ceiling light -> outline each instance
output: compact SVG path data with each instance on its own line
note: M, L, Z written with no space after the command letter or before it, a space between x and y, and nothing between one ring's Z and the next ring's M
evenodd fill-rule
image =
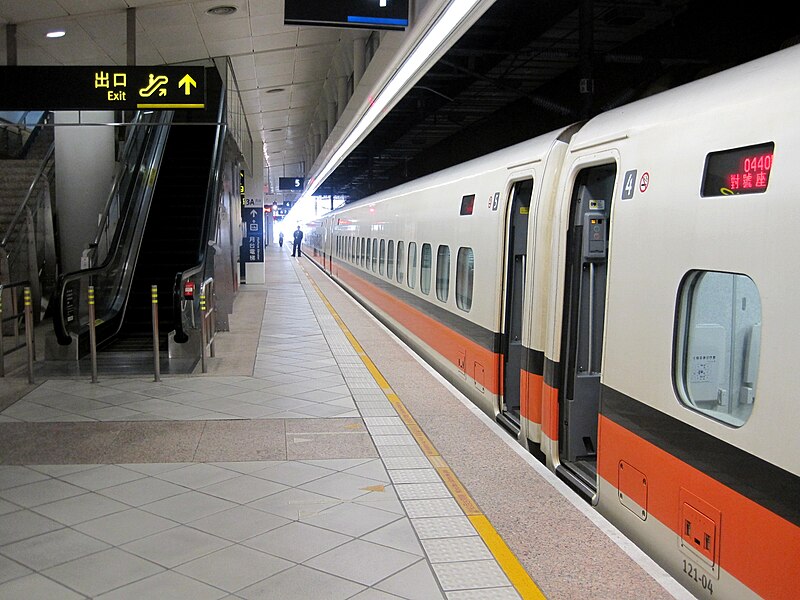
M46 37L49 38L57 38L64 37L66 34L65 30L54 30L46 33Z
M214 7L207 10L207 14L218 16L226 16L234 14L238 10L237 7L229 5L222 5Z

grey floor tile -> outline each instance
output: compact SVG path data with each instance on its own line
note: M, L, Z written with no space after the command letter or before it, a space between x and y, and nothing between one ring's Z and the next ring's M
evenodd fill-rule
M373 492L369 489L377 483L373 480L345 473L340 472L332 474L302 485L299 488L343 500L352 500Z
M476 561L434 564L433 569L443 589L447 591L493 587L502 587L510 585L508 579L495 561L491 560Z
M102 489L99 493L103 495L127 504L131 506L139 506L187 492L187 488L158 478L143 475L142 478L123 484Z
M289 520L282 517L245 506L237 506L188 523L191 527L234 542L239 542L262 534L287 524Z
M335 471L324 467L297 461L283 461L272 463L260 470L252 472L253 476L270 480L290 486L297 486L320 478L329 475Z
M345 578L370 586L391 576L419 560L418 556L360 540L354 540L307 561L307 565L334 575Z
M51 600L55 599L62 600L79 600L85 597L49 579L38 574L30 574L30 575L0 584L0 600Z
M234 503L206 494L190 491L185 493L160 500L141 506L141 509L177 522L185 523L234 507Z
M34 570L38 571L107 549L109 545L69 528L64 528L1 547L0 552L4 555L13 559Z
M426 539L421 542L431 563L454 562L460 562L478 560L493 560L492 554L478 535L466 537Z
M460 590L447 592L446 596L448 600L520 600L520 596L513 587L498 587L470 590Z
M170 600L216 600L227 596L226 592L172 571L164 571L157 574L127 585L97 597L97 600L143 600L147 599Z
M291 488L266 497L251 503L251 507L284 517L288 519L296 520L319 513L341 502L338 500L308 491Z
M11 580L19 578L32 573L32 570L4 556L0 555L0 584Z
M179 572L229 592L234 592L258 582L274 574L294 566L292 562L243 546L235 545L223 549L203 557L182 565L175 570Z
M440 588L430 567L423 559L413 565L375 585L376 589L399 595L409 600L429 600L444 599L444 594Z
M188 466L173 470L158 475L155 477L195 490L229 479L236 477L237 473L230 470L218 467L211 464L200 463L196 463Z
M63 525L59 523L28 510L20 510L0 516L0 546L52 531L63 528Z
M351 540L350 536L312 526L304 523L293 522L242 542L246 546L298 563L303 562Z
M34 511L63 524L69 526L128 509L127 505L96 493L91 492L34 507Z
M7 489L0 491L0 497L24 507L32 507L74 496L86 493L84 489L56 479L48 479Z
M88 596L95 596L154 574L163 570L161 567L149 561L142 559L116 548L108 550L79 559L45 570L42 574Z
M367 535L361 536L363 540L379 544L422 557L424 557L425 553L417 537L415 532L407 518L401 518Z
M47 475L27 467L19 465L4 465L0 467L0 490L16 487L48 479Z
M318 514L302 518L303 522L354 537L360 537L372 531L379 529L400 518L399 515L372 507L346 502L332 507Z
M232 544L229 541L186 526L178 526L123 545L121 549L167 568L172 568L223 548Z
M79 531L113 545L118 546L178 526L176 522L164 518L135 508L134 508L82 523L73 527Z
M20 507L12 503L5 500L0 499L0 515L1 515L16 511L20 509Z
M241 504L245 504L281 491L287 489L287 486L264 479L248 475L241 475L201 488L198 491Z
M462 515L460 516L421 518L413 519L412 524L420 539L441 538L449 538L463 536L472 536L476 535L476 531L472 524L467 517Z
M343 600L351 597L357 592L364 589L364 586L302 565L298 565L280 573L238 592L237 595L248 600L283 600L309 598L331 600Z

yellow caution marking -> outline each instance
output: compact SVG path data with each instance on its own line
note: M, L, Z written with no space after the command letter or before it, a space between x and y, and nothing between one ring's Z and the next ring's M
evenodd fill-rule
M523 600L546 600L546 598L473 499L421 428L360 345L355 339L343 321L315 282L309 278L310 282L376 381L385 392L388 399L411 434L433 466L492 554L499 565Z
M204 108L206 104L157 104L141 103L137 103L137 108L142 109L173 109L196 108Z
M546 600L545 596L533 581L489 521L484 515L468 515L469 519L517 591L524 600Z

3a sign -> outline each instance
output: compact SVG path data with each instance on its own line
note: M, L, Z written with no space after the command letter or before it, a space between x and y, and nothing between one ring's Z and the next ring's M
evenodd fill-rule
M1 66L0 71L0 110L126 110L149 109L205 109L206 83L205 67L146 66L53 66Z

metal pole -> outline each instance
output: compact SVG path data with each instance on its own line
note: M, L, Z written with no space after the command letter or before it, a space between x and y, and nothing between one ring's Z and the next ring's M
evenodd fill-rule
M160 366L159 343L158 310L158 294L156 285L151 285L152 312L153 334L154 365L155 381L160 382Z
M91 367L92 383L98 383L97 370L97 359L96 336L96 324L95 307L94 286L88 286L88 307L89 325L90 347Z
M3 293L2 286L0 286L0 377L5 377L4 361L4 357L3 326L3 322L2 297Z
M206 331L206 301L205 294L201 294L200 297L201 330L201 366L203 374L207 372L206 359L207 329Z
M34 353L33 320L31 291L30 287L24 287L24 314L26 341L28 360L28 379L29 383L34 383L33 373Z

